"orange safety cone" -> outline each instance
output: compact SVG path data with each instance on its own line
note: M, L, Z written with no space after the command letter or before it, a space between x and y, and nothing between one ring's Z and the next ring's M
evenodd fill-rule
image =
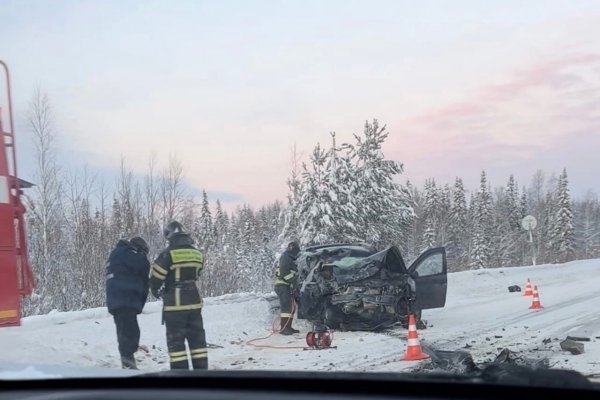
M418 336L415 319L413 314L410 314L409 317L408 340L408 344L405 355L400 359L403 361L413 361L422 360L430 358L430 356L422 352Z
M529 296L529 297L533 296L533 292L531 283L529 277L525 286L525 290L523 296Z
M544 308L541 304L539 297L538 289L537 286L534 286L533 293L533 298L532 305L528 308L531 309L540 309Z

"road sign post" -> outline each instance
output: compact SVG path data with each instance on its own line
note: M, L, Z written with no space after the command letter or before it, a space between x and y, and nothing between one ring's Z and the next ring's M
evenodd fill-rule
M532 253L532 263L535 267L536 263L536 257L535 246L533 240L533 236L532 231L536 228L537 224L536 218L531 215L528 215L522 219L521 224L524 229L529 232L529 241L531 245Z

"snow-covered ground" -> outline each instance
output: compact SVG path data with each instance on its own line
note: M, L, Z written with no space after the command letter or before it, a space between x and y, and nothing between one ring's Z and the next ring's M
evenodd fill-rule
M447 303L445 308L425 311L423 317L428 323L429 329L418 331L422 344L439 350L468 350L477 362L489 361L504 347L531 358L549 357L554 367L575 369L587 374L600 373L600 313L597 305L600 300L600 260L585 260L559 265L483 270L449 274ZM212 369L260 369L384 371L404 371L414 369L419 363L399 361L406 347L405 330L400 328L393 333L336 332L334 340L337 349L321 351L305 351L297 349L260 349L248 345L246 341L269 333L274 316L273 295L251 294L233 294L206 300L203 313L209 346L210 365ZM104 307L83 311L51 314L25 318L21 327L0 329L0 379L29 378L98 374L126 374L131 372L120 370L114 323ZM136 355L141 372L148 372L168 369L164 328L161 324L160 303L149 303L140 317L142 349ZM509 293L507 287L516 284L522 286L528 277L539 287L543 311L528 310L532 299L519 293ZM590 337L591 341L585 343L585 353L577 356L560 350L559 342L568 335ZM281 346L303 346L305 337L303 333L292 337L274 336L258 343ZM300 321L294 323L305 333L309 327Z

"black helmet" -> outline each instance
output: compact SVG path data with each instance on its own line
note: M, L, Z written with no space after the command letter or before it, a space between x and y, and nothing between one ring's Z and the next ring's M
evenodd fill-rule
M182 224L177 221L173 220L173 221L169 222L163 230L164 237L168 239L174 234L177 233L183 232L183 228Z
M142 238L138 236L131 238L130 243L136 250L143 253L147 255L149 252L149 247L145 240Z
M289 242L287 246L287 250L291 252L292 254L296 255L300 253L300 246L298 242L294 240L294 241Z

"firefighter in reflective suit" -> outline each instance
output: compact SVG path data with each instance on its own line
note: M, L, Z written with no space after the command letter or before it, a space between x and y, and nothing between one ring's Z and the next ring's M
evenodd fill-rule
M154 296L163 300L163 321L166 326L167 344L171 369L189 369L188 360L191 360L192 369L208 369L207 348L202 316L203 301L196 285L197 279L203 267L203 253L194 247L194 241L183 229L182 225L177 220L169 223L164 230L164 234L168 241L168 247L160 253L152 266L150 280L150 287ZM184 344L187 339L189 354Z
M279 298L280 304L280 333L284 335L290 335L300 332L292 327L293 315L293 301L292 290L296 282L298 273L296 260L300 252L300 247L297 241L293 241L288 244L286 249L280 257L275 269L275 280L274 289Z

